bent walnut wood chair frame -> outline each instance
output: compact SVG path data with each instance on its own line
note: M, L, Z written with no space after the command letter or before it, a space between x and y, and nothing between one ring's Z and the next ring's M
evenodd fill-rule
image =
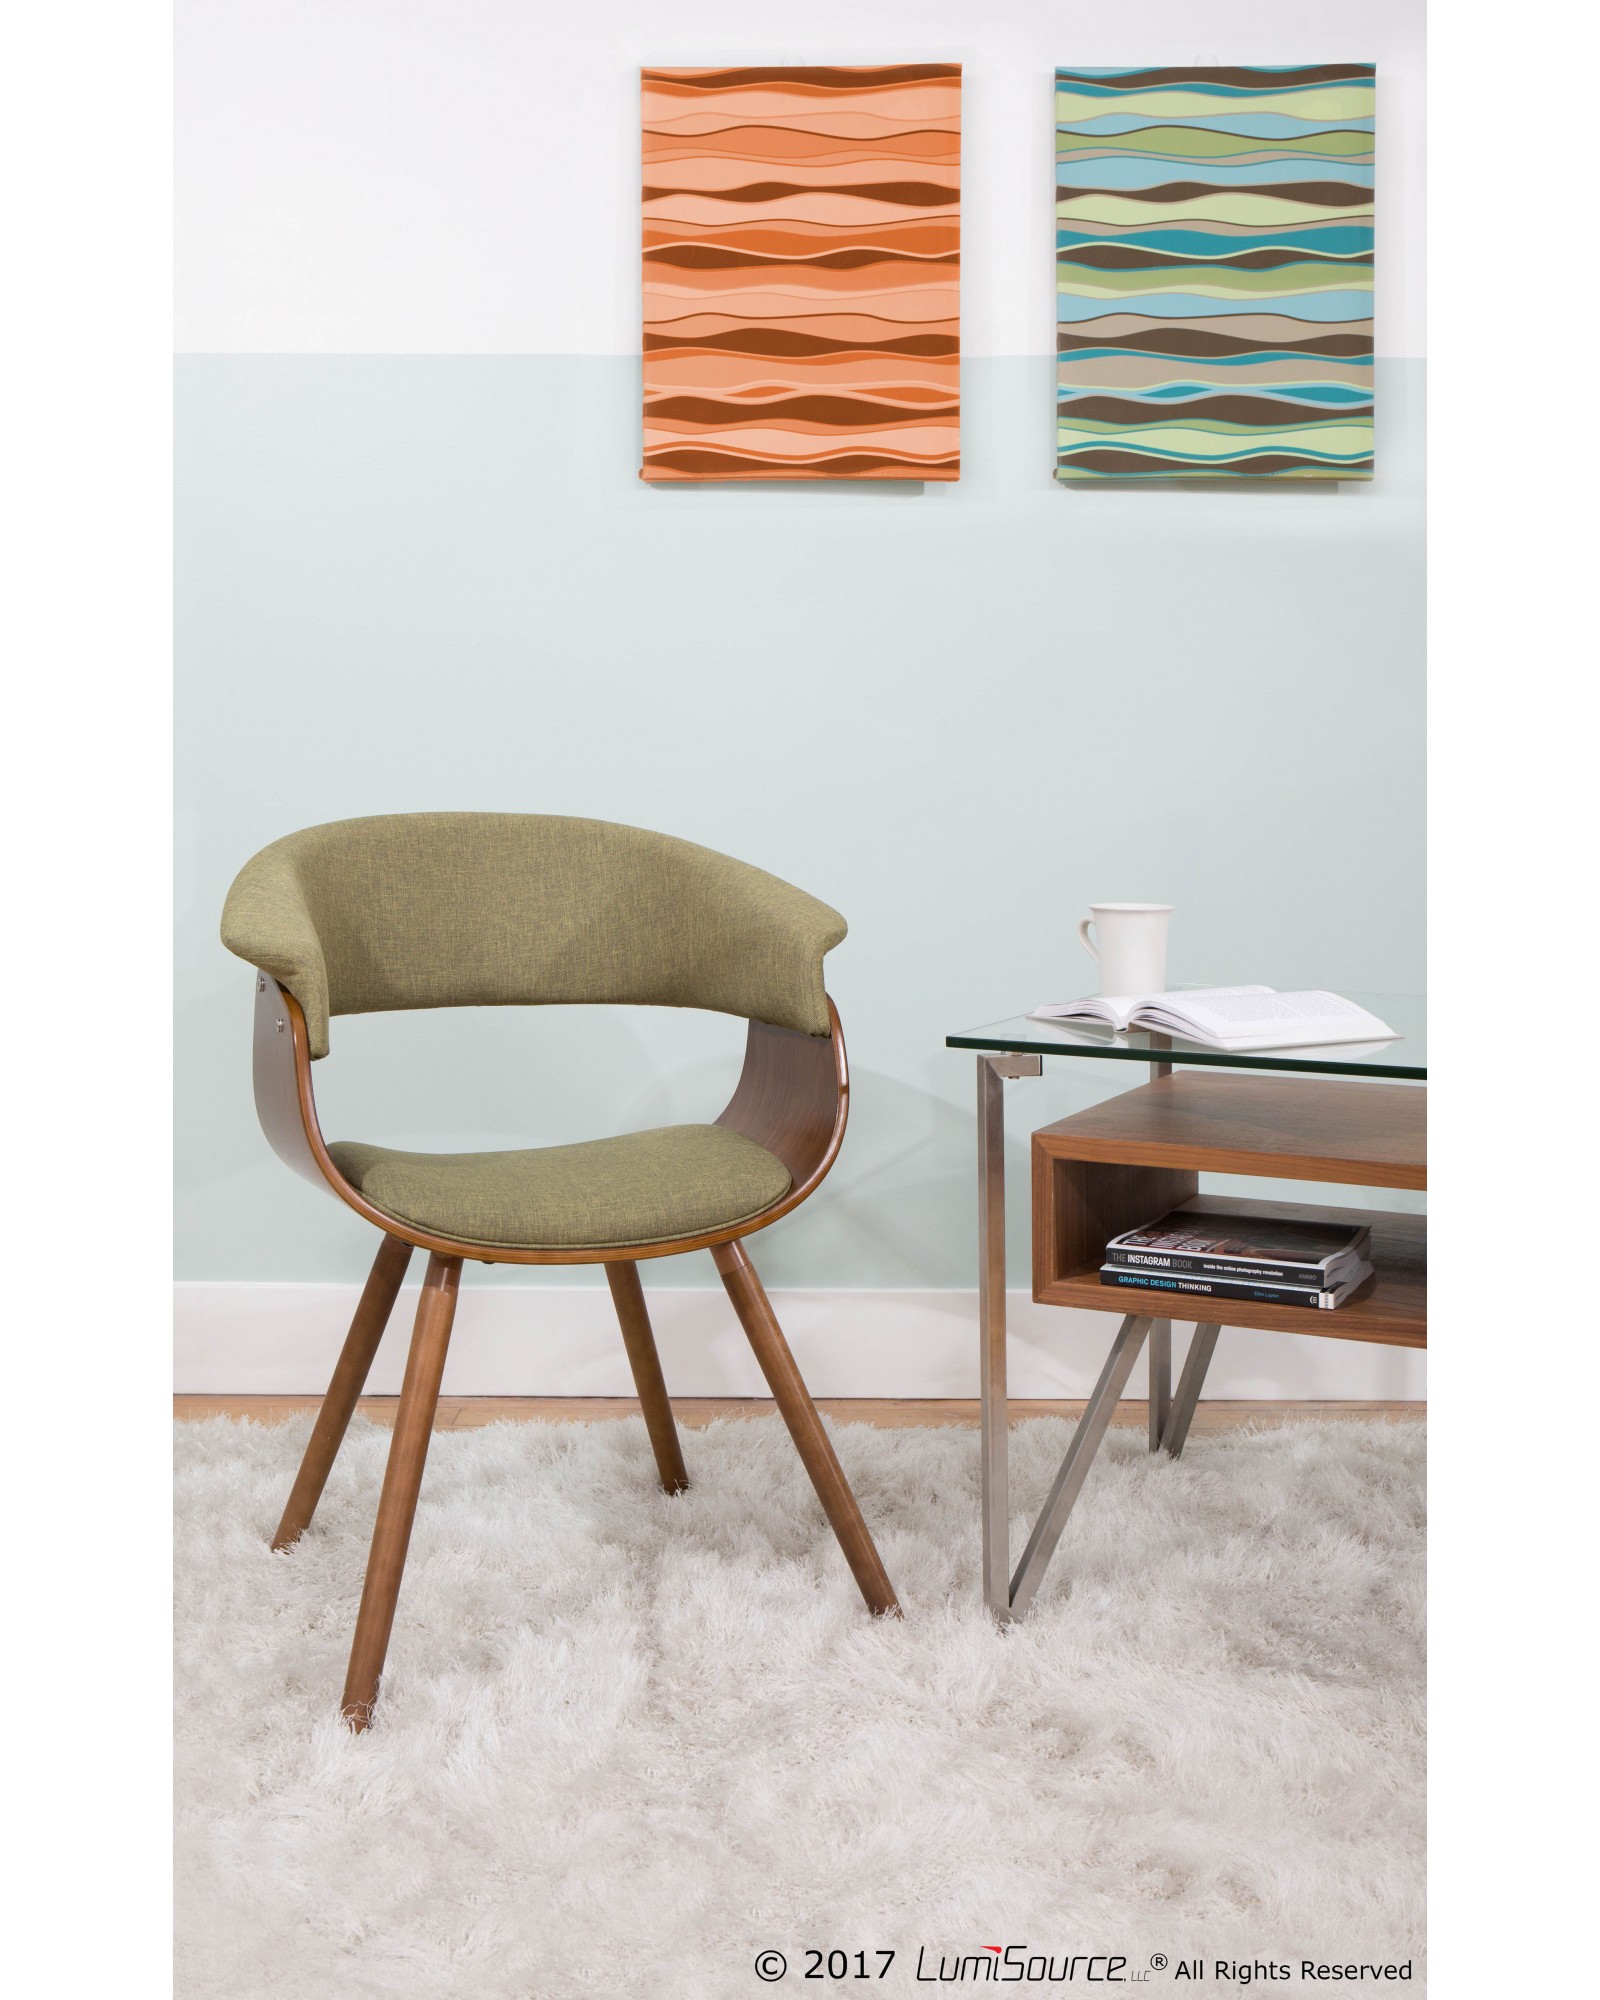
M531 1250L450 1240L382 1212L341 1175L322 1138L314 1101L309 1040L300 1004L270 976L258 970L253 1064L256 1105L265 1136L281 1159L314 1184L328 1189L384 1233L272 1546L287 1549L309 1526L395 1303L414 1248L429 1253L380 1500L342 1704L346 1720L358 1731L373 1717L438 1398L463 1261L532 1264L603 1263L663 1488L672 1494L689 1484L637 1269L638 1261L707 1247L865 1602L879 1616L899 1613L894 1590L742 1240L795 1208L820 1184L838 1154L848 1114L848 1073L839 1016L829 1000L830 1034L820 1038L750 1020L744 1067L732 1098L716 1122L767 1148L789 1171L792 1187L775 1204L734 1225L686 1238L613 1249Z

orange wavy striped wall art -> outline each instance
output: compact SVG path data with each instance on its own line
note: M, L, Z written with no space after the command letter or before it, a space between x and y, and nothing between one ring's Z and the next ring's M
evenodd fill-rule
M954 480L959 475L959 64L861 67L652 68L643 71L644 480L661 482L774 479Z

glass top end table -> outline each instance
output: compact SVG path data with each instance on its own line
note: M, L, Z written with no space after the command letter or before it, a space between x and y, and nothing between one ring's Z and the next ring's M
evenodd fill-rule
M1306 1204L1220 1202L1234 1211L1363 1222L1371 1226L1373 1275L1340 1309L1216 1299L1169 1284L1126 1313L1047 1500L1014 1572L1010 1560L1006 1361L1004 1083L1041 1074L1046 1056L1143 1064L1128 1080L1135 1088L1035 1134L1034 1297L1043 1302L1122 1313L1127 1296L1098 1282L1106 1239L1196 1197L1202 1171L1368 1187L1425 1188L1426 1043L1423 995L1350 995L1398 1032L1392 1041L1233 1052L1140 1031L1126 1033L1018 1016L947 1036L946 1046L977 1053L979 1264L983 1573L986 1602L1002 1621L1023 1616L1038 1588L1142 1347L1149 1345L1149 1449L1175 1459L1183 1448L1223 1321L1203 1316L1225 1311L1226 1323L1415 1347L1426 1345L1425 1221L1419 1216ZM1170 1371L1172 1309L1181 1302L1196 1329L1175 1391Z
M1371 1077L1392 1080L1426 1081L1426 1008L1423 994L1354 993L1346 996L1398 1031L1393 1041L1311 1046L1306 1048L1226 1052L1197 1043L1136 1030L1121 1035L1081 1022L1042 1021L1022 1014L946 1036L946 1046L976 1051L1098 1057L1117 1061Z

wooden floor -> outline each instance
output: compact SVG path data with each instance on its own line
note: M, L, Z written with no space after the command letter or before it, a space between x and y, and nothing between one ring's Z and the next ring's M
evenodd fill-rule
M1275 1427L1299 1421L1338 1419L1420 1420L1427 1412L1422 1402L1288 1402L1201 1400L1191 1426L1191 1435L1213 1434L1246 1426ZM632 1398L513 1398L444 1396L439 1401L435 1429L463 1429L504 1421L583 1422L638 1415L639 1404ZM836 1420L892 1428L926 1425L977 1425L980 1410L976 1400L823 1398L817 1406ZM316 1411L320 1397L180 1395L173 1398L178 1420L197 1420L219 1415L272 1423ZM771 1415L775 1407L770 1399L673 1398L673 1411L683 1427L698 1428L720 1419ZM1080 1417L1084 1401L1011 1401L1011 1422L1042 1416ZM364 1397L358 1409L375 1422L393 1424L397 1397ZM1148 1408L1143 1401L1127 1400L1118 1405L1113 1423L1145 1428Z

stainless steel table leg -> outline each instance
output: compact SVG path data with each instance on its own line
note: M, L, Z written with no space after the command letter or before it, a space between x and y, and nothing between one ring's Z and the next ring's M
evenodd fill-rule
M1201 1388L1221 1330L1220 1323L1196 1325L1167 1424L1161 1439L1162 1448L1174 1459L1181 1454L1199 1398Z
M1020 1618L1028 1608L1047 1567L1136 1360L1151 1321L1145 1316L1127 1315L1118 1334L1015 1573L1010 1594L1011 1617Z
M981 1420L980 1443L983 1587L986 1605L1000 1618L1010 1617L1008 1435L1006 1364L1006 1272L1003 1084L1006 1077L1037 1076L1043 1070L1040 1056L978 1055L977 1062L978 1183L979 1191L979 1303Z
M1151 1454L1160 1449L1171 1409L1171 1320L1153 1320L1148 1337L1149 1387L1148 1447ZM1170 1076L1173 1067L1169 1061L1156 1059L1149 1064L1151 1082ZM1160 1036L1151 1038L1157 1046L1171 1046L1169 1037Z
M1169 1418L1171 1405L1171 1343L1172 1321L1165 1319L1151 1321L1148 1339L1149 1394L1148 1449L1153 1453L1159 1450Z
M1149 1447L1180 1451L1218 1328L1198 1329L1176 1401L1171 1393L1171 1322L1131 1314L1125 1318L1014 1575L1009 1575L1009 1500L1006 1347L1006 1274L1003 1080L1042 1074L1042 1060L1036 1055L985 1053L977 1057L977 1108L979 1208L980 1451L983 1588L986 1604L1003 1621L1022 1616L1032 1602L1148 1333L1151 1339ZM1153 1081L1170 1074L1170 1064L1156 1059L1150 1065Z
M1007 1435L1003 1081L985 1056L978 1057L979 1303L981 1408L982 1563L985 1603L998 1615L1009 1616L1009 1504Z

